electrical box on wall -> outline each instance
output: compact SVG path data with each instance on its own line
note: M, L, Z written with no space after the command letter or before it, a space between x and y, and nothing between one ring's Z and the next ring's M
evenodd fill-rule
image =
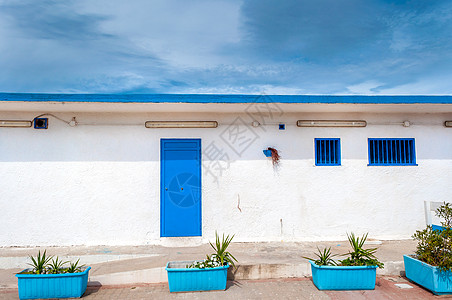
M279 130L285 130L285 124L281 123L279 125Z
M47 129L48 127L48 118L35 118L34 121L34 128L37 129Z

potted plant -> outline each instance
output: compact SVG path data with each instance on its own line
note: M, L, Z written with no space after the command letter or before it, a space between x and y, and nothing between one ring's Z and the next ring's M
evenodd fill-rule
M307 257L303 257L310 260L313 281L319 290L355 290L374 289L376 280L376 270L378 267L383 268L384 264L375 257L376 248L363 249L368 233L359 238L352 233L349 235L347 234L349 243L353 250L343 256L349 256L345 259L337 262L332 258L336 255L331 254L331 247L320 250L318 247L317 259L312 259Z
M41 256L40 250L36 258L30 256L32 268L25 269L16 275L18 281L19 299L35 299L64 298L81 297L86 290L88 279L88 274L91 267L87 267L78 264L80 259L74 263L66 261L62 261L57 257L47 257L45 250Z
M278 150L274 148L270 147L266 148L268 149L263 150L264 155L267 157L271 157L273 166L276 167L279 165L280 159L281 157Z
M423 230L416 231L412 238L418 241L417 248L414 255L404 255L404 261L406 276L408 279L430 290L435 294L439 295L444 294L452 294L452 207L450 203L445 203L436 210L436 215L444 220L441 224L443 228L439 230L433 228L429 225Z
M210 255L206 255L206 259L195 261L182 261L168 262L166 268L168 279L169 288L170 292L202 291L217 290L226 290L227 272L230 266L235 267L234 261L238 262L235 258L227 249L234 236L222 236L221 242L217 232L215 244L209 243L216 253Z

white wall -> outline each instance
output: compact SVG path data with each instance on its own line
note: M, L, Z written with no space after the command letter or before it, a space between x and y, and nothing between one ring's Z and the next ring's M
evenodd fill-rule
M212 142L230 157L229 165L221 175L216 171L217 178L203 172L203 237L210 240L216 231L236 234L235 241L259 241L282 240L289 241L344 240L346 232L369 233L369 237L380 239L406 239L424 225L423 200L441 201L450 199L452 192L452 128L445 128L441 122L452 119L452 114L432 114L308 113L300 114L286 112L267 126L252 128L258 137L239 157L221 138L221 134L238 116L249 124L249 115L237 113L220 114L138 113L57 113L59 117L69 120L75 115L80 124L92 124L72 127L51 117L48 130L37 130L30 128L0 128L0 229L0 246L105 244L110 245L131 245L160 243L160 167L159 156L160 138L201 138L204 151ZM416 139L417 166L397 167L385 167L367 166L367 137L411 137ZM341 137L342 155L342 166L320 167L314 165L314 142L315 137ZM221 125L215 129L146 129L143 122L156 119L171 120L217 120ZM296 119L365 119L370 124L365 128L299 128L295 126ZM270 146L277 148L282 157L280 166L276 171L261 151ZM31 119L40 112L0 112L0 119ZM408 119L414 124L407 128L397 123ZM276 125L280 121L286 122L286 131L280 131ZM211 163L204 154L204 167Z

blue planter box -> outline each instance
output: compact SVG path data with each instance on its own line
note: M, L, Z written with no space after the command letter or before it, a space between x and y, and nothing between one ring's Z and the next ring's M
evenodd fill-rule
M204 291L217 290L225 290L226 288L228 266L219 267L202 269L190 268L186 268L186 266L191 264L195 261L180 261L176 262L168 262L166 268L168 279L169 288L170 292Z
M313 281L319 290L371 290L375 289L376 277L376 272L377 266L318 266L312 261L310 261Z
M434 293L438 295L447 294L452 294L452 272L449 271L445 272L440 271L438 268L416 259L410 256L404 255L404 262L406 277L410 280L428 289Z
M91 267L87 267L83 272L77 273L53 274L16 274L18 281L19 299L38 299L61 298L66 298L81 297L84 293L87 287L88 278L88 274ZM27 271L27 269L22 271Z

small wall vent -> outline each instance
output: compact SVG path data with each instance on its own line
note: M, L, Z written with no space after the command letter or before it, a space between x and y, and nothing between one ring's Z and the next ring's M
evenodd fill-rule
M35 118L34 121L34 128L37 129L48 129L48 118Z

